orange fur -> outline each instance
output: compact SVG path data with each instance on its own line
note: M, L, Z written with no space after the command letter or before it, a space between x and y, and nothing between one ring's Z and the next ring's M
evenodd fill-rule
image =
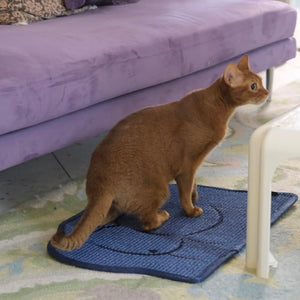
M231 63L225 68L224 75L209 87L191 92L180 100L169 104L146 108L130 115L118 123L103 140L95 150L92 156L87 176L86 190L88 198L88 204L82 217L71 234L67 236L60 232L55 233L51 241L52 245L60 249L71 250L82 245L97 226L105 224L115 219L119 213L135 214L141 221L145 230L150 230L158 227L170 217L166 211L159 209L169 196L168 183L175 178L178 187L181 205L187 216L196 217L202 214L202 208L193 205L198 198L195 181L195 173L204 158L223 138L226 132L228 122L236 107L248 103L260 103L266 99L268 92L263 88L261 78L250 70L248 63L248 56L244 55L237 65Z

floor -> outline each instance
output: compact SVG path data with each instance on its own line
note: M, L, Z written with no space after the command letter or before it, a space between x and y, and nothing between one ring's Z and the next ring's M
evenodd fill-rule
M44 195L66 183L79 178L84 178L86 174L90 158L92 152L103 136L104 135L86 140L57 151L0 172L0 213L6 211L23 202L30 199L42 197ZM273 91L287 84L300 78L300 53L298 50L298 55L293 59L289 61L275 70ZM300 19L299 17L295 35L297 40L300 41ZM263 78L265 73L261 73ZM298 14L300 13L300 9L298 9ZM300 44L298 43L299 50Z

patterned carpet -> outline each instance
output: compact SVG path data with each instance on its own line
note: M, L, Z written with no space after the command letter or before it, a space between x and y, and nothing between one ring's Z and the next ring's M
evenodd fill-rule
M300 211L298 203L278 222L272 227L271 248L279 263L279 267L271 271L270 280L259 279L244 269L245 255L244 251L224 265L205 281L199 284L187 284L149 276L130 274L116 274L84 270L61 264L49 257L46 251L47 242L61 221L84 209L86 198L84 190L85 180L81 179L65 185L44 196L37 197L1 215L0 230L0 299L7 299L141 299L145 300L168 299L211 299L215 300L226 299L299 299L300 289L300 231L299 227ZM288 110L300 102L300 81L296 81L283 88L276 91L270 105L259 108L251 106L240 108L231 121L226 139L207 158L196 174L198 184L238 189L247 189L247 154L249 137L256 127ZM277 168L273 181L273 190L293 192L300 196L300 159L286 161Z

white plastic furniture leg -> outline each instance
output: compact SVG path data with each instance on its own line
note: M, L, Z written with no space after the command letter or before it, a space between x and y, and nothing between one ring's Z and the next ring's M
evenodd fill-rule
M277 263L270 250L270 224L271 202L271 187L273 174L277 166L284 160L295 157L300 157L300 105L291 111L267 123L255 130L250 139L249 152L249 166L247 216L247 233L246 256L246 267L256 269L258 277L268 278L270 265L276 267Z

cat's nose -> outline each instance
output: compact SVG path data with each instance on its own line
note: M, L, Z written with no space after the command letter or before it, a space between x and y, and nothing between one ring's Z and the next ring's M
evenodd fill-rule
M268 90L265 89L264 91L264 95L267 96L268 96L269 93Z

